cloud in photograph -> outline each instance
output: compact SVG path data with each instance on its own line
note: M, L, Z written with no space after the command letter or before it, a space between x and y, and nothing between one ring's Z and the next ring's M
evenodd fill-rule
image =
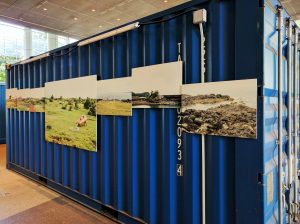
M97 86L97 99L102 99L104 95L105 96L113 95L119 98L123 96L126 92L128 94L132 92L132 86L133 84L132 77L126 77L124 78L119 78L103 80L98 81Z
M54 98L64 97L62 98L89 98L96 99L97 93L97 78L96 74L91 76L87 76L78 78L49 82L45 84L45 97L50 98L53 94Z
M44 97L45 95L45 88L34 88L32 89L21 89L19 90L19 94L18 94L20 98L27 98L40 99Z
M180 60L180 62L174 62L136 68L132 69L133 88L132 91L136 93L144 92L159 91L159 95L180 95L180 87L182 84L182 76L183 64Z
M257 87L257 79L249 79L245 80L236 80L232 81L214 82L205 83L191 84L183 85L181 93L192 96L203 95L216 94L227 95L236 100L243 101L248 107L256 108L257 102L257 95L256 91Z

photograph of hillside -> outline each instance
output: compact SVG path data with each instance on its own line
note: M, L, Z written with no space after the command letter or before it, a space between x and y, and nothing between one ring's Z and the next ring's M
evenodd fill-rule
M6 108L9 109L17 109L17 104L18 90L17 88L14 88L10 89L6 89Z
M131 89L132 81L131 77L127 77L123 78L119 78L103 80L98 81L97 98L97 115L125 116L132 116L132 96Z
M34 88L32 89L20 89L19 92L17 100L17 109L20 111L39 112L45 112L44 96L45 96L44 88Z
M97 118L96 109L97 87L97 76L88 76L83 77L46 83L45 88L45 135L46 141L68 146L91 151L97 151Z
M257 109L257 79L251 79L249 80L242 80L219 82L203 83L183 85L182 88L182 121L181 126L183 130L189 133L213 135L221 136L247 138L256 138L257 134L257 123L256 119Z
M181 102L180 91L180 87L182 84L182 75L183 65L181 61L179 62L174 62L155 65L136 68L132 69L132 100L133 108L179 108Z

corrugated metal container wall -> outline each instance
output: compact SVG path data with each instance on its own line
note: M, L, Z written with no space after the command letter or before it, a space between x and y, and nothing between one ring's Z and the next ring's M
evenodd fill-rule
M12 169L44 183L48 186L96 210L108 213L121 221L129 223L201 223L201 136L184 134L183 139L183 151L184 177L176 176L177 150L177 111L173 109L134 109L133 118L98 116L98 141L100 148L96 153L45 142L44 133L45 114L41 113L20 112L15 110L7 110L7 128L8 168ZM208 21L205 26L207 63L206 81L219 81L257 78L259 87L263 85L264 81L271 80L269 88L275 90L275 81L264 75L268 66L266 51L264 49L264 17L270 16L264 1L218 1L196 0L139 21L145 21L167 19L184 11L185 13L173 19L149 25L77 48L75 44L52 51L55 55L25 64L15 64L8 72L8 88L18 88L41 87L47 82L96 74L103 79L131 76L131 68L168 62L177 61L177 43L182 43L182 58L184 62L184 83L200 83L200 42L199 27L193 24L192 8L206 8L208 12ZM273 120L277 118L275 113L270 113L264 118L264 109L267 105L269 98L262 95L267 91L259 91L258 102L258 140L206 136L207 149L206 156L206 199L207 223L241 223L248 224L269 222L274 215L277 199L275 195L271 204L267 204L266 165L273 159L268 156L274 148L275 137L268 138ZM276 191L276 175L274 175L274 191ZM269 171L275 172L276 164ZM273 23L275 18L270 17Z
M5 90L6 88L5 83L1 83L0 81L0 144L5 144L6 140L6 133L5 110L6 106L5 101Z
M264 208L264 223L278 223L278 191L277 187L278 179L277 177L278 169L278 115L277 110L279 106L278 103L278 54L279 46L278 48L277 15L277 7L280 5L278 0L267 0L264 10L264 34L263 38L264 42L264 89L263 93L264 97L264 119L263 123L264 131L264 147L263 162L264 166L263 171L263 177L265 185L263 192ZM284 159L283 163L285 172L285 185L288 186L287 181L287 175L288 136L288 94L287 51L288 46L287 41L287 32L282 28L283 52L283 60L282 65L283 69L282 73L283 77L282 83L283 89L283 137L282 141L283 147ZM284 9L283 11L283 21L290 18ZM292 111L291 123L294 123L293 117L294 115ZM291 141L292 143L291 147L294 148L294 142L292 137ZM286 212L284 208L284 222L285 224ZM272 183L267 182L271 175ZM294 46L292 46L292 53L294 50ZM299 126L299 120L297 120L298 128ZM295 26L294 21L291 26ZM299 93L297 91L297 97L299 97ZM293 96L293 88L291 94ZM292 187L291 192L294 191ZM270 193L274 195L269 196Z

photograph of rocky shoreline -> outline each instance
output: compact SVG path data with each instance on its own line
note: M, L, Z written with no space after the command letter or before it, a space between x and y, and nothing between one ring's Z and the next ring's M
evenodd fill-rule
M172 63L167 63L136 68L132 69L132 102L133 108L179 108L181 104L181 96L180 88L182 84L182 62L170 62Z
M256 78L252 80L243 80L220 82L184 85L182 88L182 121L181 126L184 131L189 133L213 135L221 136L247 138L256 138L256 130L257 126L256 119L256 112L257 96L256 89L257 83Z
M179 95L161 95L160 96L159 91L153 91L149 92L137 93L132 93L132 103L135 108L141 107L143 108L147 107L152 108L167 108L165 107L172 108L176 108L180 107L181 103L181 96Z

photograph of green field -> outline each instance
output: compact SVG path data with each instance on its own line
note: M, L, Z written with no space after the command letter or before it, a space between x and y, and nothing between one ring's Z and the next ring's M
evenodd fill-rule
M19 90L19 92L17 102L17 109L20 111L39 112L45 112L44 95L45 97L44 88L35 88L33 89L23 89Z
M87 77L65 80L48 83L46 83L45 96L45 135L46 141L90 151L97 151L97 122L96 109L97 83L96 76L87 76Z
M131 93L122 93L118 94L109 94L105 96L103 94L101 98L97 100L97 114L100 115L124 116L132 116L132 108L131 97Z
M18 90L15 88L11 89L6 89L6 108L9 109L17 109L17 100Z
M131 89L132 81L131 77L127 77L123 78L119 78L103 80L98 81L97 102L97 115L125 116L132 116L132 96Z

